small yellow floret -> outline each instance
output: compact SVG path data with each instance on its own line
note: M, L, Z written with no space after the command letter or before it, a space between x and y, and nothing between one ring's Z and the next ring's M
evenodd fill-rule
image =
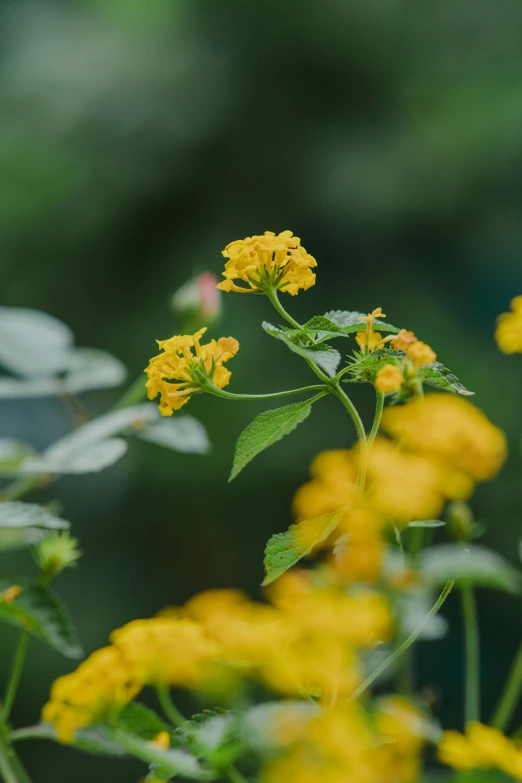
M170 746L170 736L168 731L164 730L159 732L150 742L151 744L160 749L167 750Z
M403 381L403 375L399 367L393 364L387 364L379 370L375 379L375 386L378 392L382 394L386 394L392 392L397 391L401 388Z
M8 604L12 604L21 593L23 588L19 585L16 584L11 586L1 593L0 594L0 603Z
M284 231L279 234L268 232L232 242L226 247L222 254L227 260L223 274L225 280L218 285L219 289L227 292L234 291L242 293L263 293L270 289L278 289L293 295L314 285L316 276L311 270L317 266L317 262L301 245L301 240L293 235L291 231ZM248 288L234 284L234 280L240 280L248 284Z
M445 732L438 749L439 758L444 763L460 771L496 768L518 780L522 780L522 751L497 729L475 722L467 725L465 735L452 731Z
M429 345L421 341L417 340L411 343L407 350L407 357L412 363L415 369L430 364L436 360L436 354Z
M512 312L501 314L498 319L495 333L495 337L500 350L507 354L518 353L522 353L522 296L517 296L510 302Z
M413 343L417 342L417 338L413 331L408 331L404 329L401 329L398 334L391 339L390 343L393 348L397 350L407 350Z

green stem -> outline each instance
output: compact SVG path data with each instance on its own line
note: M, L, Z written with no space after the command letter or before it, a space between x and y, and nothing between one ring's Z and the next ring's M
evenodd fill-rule
M378 432L380 425L382 417L384 406L384 395L376 390L376 407L374 419L368 440L369 448L372 445Z
M144 401L147 396L147 392L145 384L144 373L141 373L139 377L127 388L113 406L113 409L118 409L132 406Z
M480 670L478 625L476 605L473 587L469 585L462 585L461 592L464 624L465 644L465 724L479 720L480 708Z
M268 298L278 313L289 323L295 328L302 331L303 327L285 310L278 297L277 290L273 288L267 290L266 294Z
M4 718L4 709L2 704L0 704L0 777L4 783L30 783L30 780L17 755L11 744L9 734L8 727Z
M10 677L8 683L4 702L3 715L4 720L7 721L14 701L22 673L26 655L29 638L29 633L24 630L21 635L15 655Z
M383 663L374 670L349 697L349 701L355 700L374 683L376 679L410 648L412 644L416 641L429 619L437 613L442 606L454 585L454 581L449 581L444 588L434 605L417 628L409 635Z
M522 691L522 645L521 643L516 655L500 700L493 717L492 722L492 726L502 731L506 729L513 715Z
M179 712L172 699L169 690L164 686L157 686L156 691L159 702L167 718L178 728L187 722L186 718Z
M210 382L205 388L205 390L224 399L245 401L254 400L260 400L283 397L319 390L326 394L327 390L324 385L314 385L286 391L266 394L242 394L232 393L218 388Z
M362 490L364 487L366 479L368 455L368 444L364 425L358 412L351 400L342 389L337 381L333 381L330 386L332 393L336 395L348 412L354 424L360 444L361 456L357 481L357 486Z
M159 765L163 764L168 767L169 760L168 755L168 750L156 749L152 743L143 740L121 729L113 729L113 737L117 743L132 755L150 765ZM212 770L200 769L190 774L185 770L177 770L184 777L192 777L198 780L215 780L215 774Z

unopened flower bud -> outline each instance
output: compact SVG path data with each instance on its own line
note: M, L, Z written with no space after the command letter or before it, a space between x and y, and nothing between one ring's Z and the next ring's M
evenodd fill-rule
M78 541L69 535L68 531L61 532L52 532L45 536L36 546L34 550L34 557L36 562L42 573L42 581L46 583L62 571L67 568L75 566L77 561L82 554L78 547Z
M186 283L175 293L172 299L172 306L174 310L184 321L197 322L197 326L208 325L216 321L220 314L221 308L221 294L217 287L218 278L210 272L204 272Z

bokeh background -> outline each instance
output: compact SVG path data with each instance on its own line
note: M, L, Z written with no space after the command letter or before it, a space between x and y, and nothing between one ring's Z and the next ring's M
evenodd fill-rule
M325 0L321 3L292 0L153 0L5 0L0 5L0 231L1 304L46 310L73 327L78 344L104 348L123 360L133 380L154 350L154 339L170 336L179 327L169 303L173 292L195 272L222 270L221 248L231 240L267 230L293 230L319 262L317 287L286 303L303 319L330 309L384 309L392 323L415 330L476 395L475 402L508 433L512 459L494 484L480 487L472 502L477 517L488 525L487 541L516 563L522 503L520 436L522 432L522 364L499 353L492 339L495 317L522 288L522 45L522 6L518 0ZM65 479L33 498L46 501L58 495L85 552L80 569L65 574L56 585L72 611L88 652L105 643L112 628L210 587L236 585L258 596L264 543L271 534L289 526L292 492L306 477L310 459L320 448L350 445L354 435L340 409L322 403L296 434L257 459L231 486L227 482L235 438L262 406L201 397L191 402L189 411L204 421L214 445L210 456L183 456L135 441L125 459L100 475ZM228 295L218 333L238 337L242 348L233 363L233 391L269 391L313 382L305 365L262 332L260 321L273 318L267 300ZM461 647L458 600L451 598L445 610L453 629L443 641L419 645L419 683L433 690L439 715L451 726L460 722ZM486 707L490 709L520 635L521 608L512 597L480 593ZM35 781L136 780L141 767L91 758L42 742L25 749L24 758ZM2 403L0 414L2 436L17 436L43 448L71 427L68 413L57 399ZM34 641L14 720L19 725L36 721L51 680L74 665ZM119 394L113 391L84 394L83 402L92 414L106 410ZM6 671L14 635L1 627L0 664ZM371 414L372 390L362 387L353 393L367 421ZM28 554L5 557L5 569L30 569Z

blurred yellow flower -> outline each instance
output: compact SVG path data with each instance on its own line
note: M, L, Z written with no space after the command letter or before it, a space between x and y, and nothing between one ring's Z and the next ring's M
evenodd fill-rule
M458 770L464 770L496 768L518 780L522 780L522 750L514 744L497 729L478 723L471 723L467 726L465 736L454 731L445 731L438 749L439 758L442 762Z
M148 685L193 686L203 675L206 667L217 652L217 646L210 638L201 624L184 618L158 616L154 618L133 621L112 633L111 641L130 663L141 682Z
M149 399L153 399L159 394L161 398L159 408L161 415L169 416L188 402L191 394L199 390L205 383L210 381L218 388L224 388L230 381L231 373L223 365L238 352L239 342L233 338L221 338L202 345L200 341L207 328L203 328L193 335L176 336L158 343L161 353L151 359L145 372L148 378L146 385Z
M306 290L315 284L315 275L311 270L317 266L317 262L301 245L301 240L293 235L291 231L284 231L279 234L268 232L232 242L223 250L223 256L228 259L223 274L225 278L217 287L226 292L234 291L242 293L262 293L271 288L281 290L292 295L298 294L299 290ZM248 284L248 287L235 285L234 280L240 280Z
M113 647L106 647L96 651L73 672L57 679L51 688L50 701L43 707L42 720L54 725L59 742L70 743L76 731L98 721L116 716L120 710L136 696L144 685L132 665L119 650Z
M9 587L0 594L0 603L8 604L12 604L21 593L23 588L18 584L14 584Z
M357 332L355 337L356 341L361 348L366 348L370 351L375 350L382 342L382 336L380 333L372 331L361 331Z
M401 329L398 334L391 337L390 339L390 343L393 348L397 350L407 350L413 343L417 342L417 338L413 331L408 331L404 329Z
M417 369L430 364L436 360L436 354L428 344L418 340L411 342L411 343L407 349L407 359L412 362L414 369Z
M378 392L382 394L386 394L392 392L397 391L401 388L403 381L403 375L401 370L397 365L391 364L387 364L379 370L375 379L375 386Z
M496 340L499 347L503 352L509 354L522 352L522 296L517 296L510 302L511 312L502 314L498 317L495 335Z
M455 395L443 394L430 394L423 398L413 400L402 406L389 407L384 413L382 421L382 428L399 441L404 448L439 458L455 471L467 474L475 481L484 481L495 475L503 464L506 456L506 440L502 431L489 422L485 415L468 401Z

